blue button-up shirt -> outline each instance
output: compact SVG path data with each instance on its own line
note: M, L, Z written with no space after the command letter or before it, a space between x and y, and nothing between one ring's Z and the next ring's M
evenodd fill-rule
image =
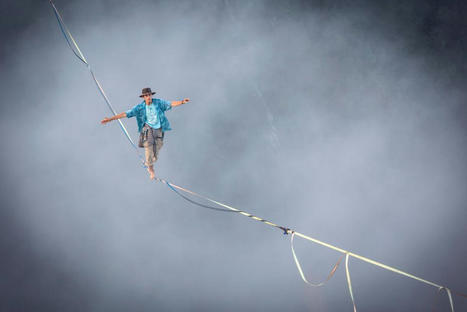
M155 106L158 119L160 123L162 131L167 131L171 130L170 123L166 117L164 112L172 108L171 102L165 100L153 98L152 102ZM141 132L143 127L147 120L146 111L146 105L144 100L142 103L136 105L131 109L125 112L128 119L129 118L136 116L138 127L138 131Z

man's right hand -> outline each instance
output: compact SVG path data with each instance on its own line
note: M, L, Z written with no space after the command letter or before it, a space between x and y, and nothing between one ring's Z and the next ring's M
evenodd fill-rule
M117 119L123 118L127 116L126 113L127 112L123 112L119 114L109 118L107 117L104 118L101 122L101 124L105 124L113 120L119 120Z
M107 117L105 117L101 122L101 124L105 124L113 120Z

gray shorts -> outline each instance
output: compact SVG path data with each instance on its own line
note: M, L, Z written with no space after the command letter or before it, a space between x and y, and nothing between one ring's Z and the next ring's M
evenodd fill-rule
M155 161L156 163L158 156L159 152L163 144L164 133L161 128L155 129L146 124L145 124L140 134L138 145L140 147L145 147L145 166L152 166Z

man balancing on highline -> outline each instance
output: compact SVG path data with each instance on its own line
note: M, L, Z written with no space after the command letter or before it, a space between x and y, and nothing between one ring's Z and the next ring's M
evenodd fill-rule
M143 88L140 96L145 101L138 104L129 110L109 118L105 118L100 122L103 124L125 117L129 118L136 116L138 127L140 134L138 146L145 148L145 164L150 175L150 179L154 179L155 175L153 164L157 161L159 152L163 144L164 132L170 130L170 124L164 112L172 108L189 102L188 97L180 101L172 101L172 102L152 97L155 93L149 88Z

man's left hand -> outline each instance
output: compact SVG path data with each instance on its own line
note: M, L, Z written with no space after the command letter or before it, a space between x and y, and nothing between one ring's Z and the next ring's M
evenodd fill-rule
M184 104L190 101L189 98L186 98L182 100L182 104Z

